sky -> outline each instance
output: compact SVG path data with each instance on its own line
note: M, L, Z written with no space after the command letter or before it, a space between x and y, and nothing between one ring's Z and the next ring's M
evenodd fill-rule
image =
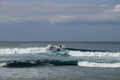
M120 41L120 0L0 0L0 41Z

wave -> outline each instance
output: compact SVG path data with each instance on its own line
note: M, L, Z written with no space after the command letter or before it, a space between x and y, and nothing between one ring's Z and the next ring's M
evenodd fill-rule
M119 68L120 67L120 63L98 63L94 62L82 61L78 61L78 66L87 67L97 67L110 68Z
M119 58L120 57L120 53L118 52L89 52L75 51L69 51L69 53L67 53L71 56L78 57L118 57Z
M5 55L5 54L36 54L36 53L46 53L46 55L53 55L53 56L56 55L56 56L68 56L68 51L67 50L63 50L63 51L53 51L51 50L51 51L47 49L47 47L28 47L28 48L2 48L0 49L0 54ZM49 54L48 53L49 53ZM51 53L51 54L50 54Z
M120 52L108 52L104 51L106 52L98 51L92 51L94 52L90 51L86 50L88 51L84 50L86 51L81 50L83 51L71 50L67 50L67 49L63 51L50 51L46 49L48 48L44 47L30 47L28 48L1 48L0 50L0 54L27 54L42 53L46 53L47 56L47 53L51 53L53 54L48 54L48 55L63 56L67 56L82 57L118 57L119 59L120 55Z
M76 65L77 67L77 62L79 61L67 61L53 60L38 60L36 61L16 61L4 62L0 63L0 66L3 67L27 67L40 66L69 66Z
M120 67L120 63L102 63L98 62L100 63L96 62L82 61L73 60L69 61L54 60L39 60L37 61L16 61L4 62L0 63L0 67L12 67L10 68L19 67L30 67L45 66L75 66L90 67L96 67L111 68L119 68Z
M40 47L31 47L27 48L4 48L0 49L0 54L22 54L35 53L45 53L46 52L46 48Z
M0 50L0 54L4 54L2 55L7 54L27 54L42 53L46 53L46 55L48 55L53 56L51 55L56 56L62 56L66 57L67 56L82 57L115 57L120 58L120 52L114 52L106 51L102 51L98 50L100 51L96 50L88 50L78 49L81 51L75 50L77 49L71 50L74 48L66 48L65 50L61 51L51 51L46 48L48 47L29 47L27 48L1 48Z

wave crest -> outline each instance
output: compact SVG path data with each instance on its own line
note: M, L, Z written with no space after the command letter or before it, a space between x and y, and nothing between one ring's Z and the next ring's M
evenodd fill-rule
M6 48L0 49L0 54L22 54L35 53L42 53L46 52L46 48L40 47L36 47L32 48L31 47L27 48Z
M119 52L115 53L117 52L89 52L75 51L69 51L69 53L67 53L71 56L80 57L120 57L120 53Z

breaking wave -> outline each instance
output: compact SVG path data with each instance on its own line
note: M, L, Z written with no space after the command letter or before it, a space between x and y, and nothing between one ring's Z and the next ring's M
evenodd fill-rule
M120 67L120 62L119 64L120 60L120 52L101 51L99 50L92 50L76 49L66 48L64 51L64 49L61 51L48 50L47 47L29 47L27 48L0 48L0 66L3 67L25 67L42 66L71 66L72 65L76 66L93 67L106 67L115 68ZM99 60L99 58L102 58L103 60L101 63ZM94 61L90 58L96 57L93 59L95 59ZM19 54L17 55L11 55L12 54ZM89 59L85 57L90 57ZM106 57L110 57L111 58L106 58ZM112 63L112 59L113 61L113 62L115 63ZM114 62L114 61L118 61L116 62ZM43 53L45 54L40 54ZM6 55L7 54L8 54L10 55ZM111 63L110 61L111 59Z
M105 52L101 51L97 51L93 50L95 51L81 50L80 48L80 51L76 50L71 50L67 49L69 50L65 50L61 52L59 50L58 52L56 51L55 50L54 54L60 55L65 53L66 54L62 56L66 56L67 54L67 56L82 57L120 57L120 52L113 52L103 51ZM0 54L27 54L42 53L49 53L47 52L51 53L49 52L51 51L48 51L46 47L30 47L28 48L1 48L0 50Z
M71 56L78 57L118 57L119 59L120 55L120 52L89 52L75 51L69 51L69 53L67 53Z
M22 54L35 53L45 53L46 52L46 48L40 47L31 47L27 48L4 48L0 49L0 54Z
M116 68L120 67L120 63L98 63L94 62L82 61L78 61L78 66L89 67L97 67L110 68Z

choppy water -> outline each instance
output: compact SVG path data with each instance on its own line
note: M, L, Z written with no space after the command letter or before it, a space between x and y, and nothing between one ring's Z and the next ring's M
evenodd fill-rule
M25 80L29 79L33 80L57 80L55 79L62 80L79 80L77 79L86 80L120 80L119 76L120 74L120 70L119 72L120 66L120 42L0 42L0 79L5 80L15 79L16 80ZM54 52L48 51L46 47L49 44L56 44L54 45L62 44L66 46L66 50L62 51L56 51Z

